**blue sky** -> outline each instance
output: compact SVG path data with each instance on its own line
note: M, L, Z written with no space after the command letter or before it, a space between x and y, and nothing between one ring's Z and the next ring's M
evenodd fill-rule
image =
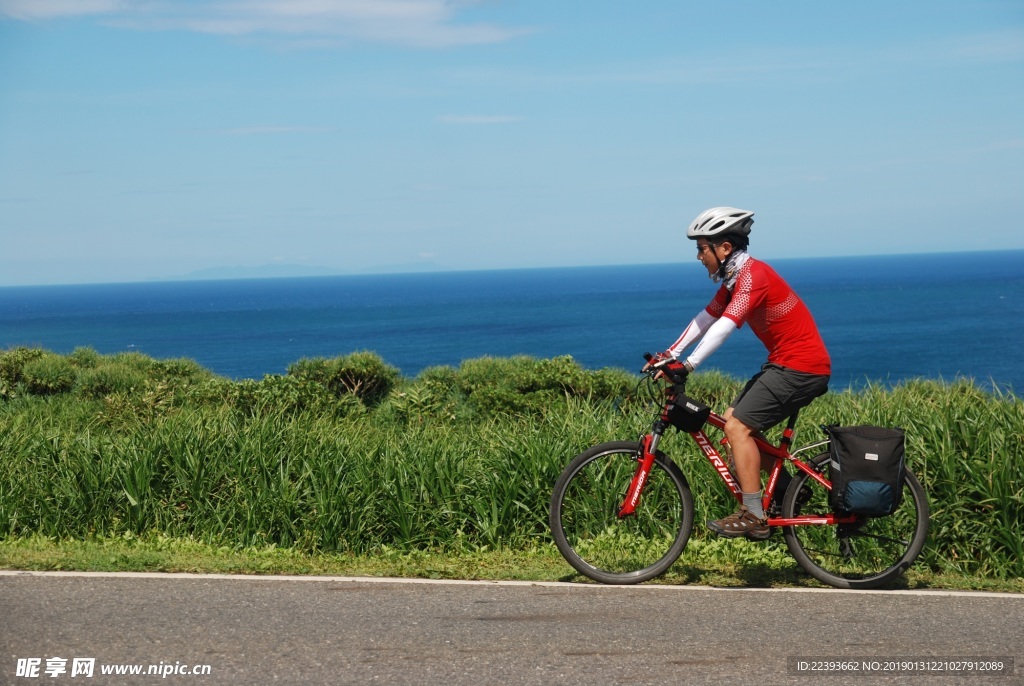
M552 2L548 0L0 0L0 285L129 281L180 277L227 267L328 269L346 272L413 269L426 263L450 270L687 261L693 257L684 228L706 206L731 205L756 211L752 252L766 258L1024 248L1024 4L1019 0L822 2L781 0Z

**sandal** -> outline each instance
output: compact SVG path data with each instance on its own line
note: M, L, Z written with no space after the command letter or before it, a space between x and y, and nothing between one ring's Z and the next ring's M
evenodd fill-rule
M748 510L745 506L741 506L739 511L725 518L715 521L707 521L707 527L722 537L732 538L744 536L753 540L766 540L772 533L765 520L759 519Z

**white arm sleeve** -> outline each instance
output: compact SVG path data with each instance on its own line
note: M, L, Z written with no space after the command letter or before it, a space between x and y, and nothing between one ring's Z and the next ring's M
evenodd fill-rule
M701 310L701 312L695 317L677 340L667 351L673 356L678 359L686 348L704 335L717 319L705 310Z
M685 362L691 370L695 369L723 343L739 327L730 319L723 317L715 321L709 328L697 346Z

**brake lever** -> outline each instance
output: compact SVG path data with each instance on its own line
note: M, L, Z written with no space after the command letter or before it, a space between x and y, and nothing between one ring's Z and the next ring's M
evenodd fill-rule
M651 362L655 357L647 351L643 356L648 363L640 372L646 374L656 379L658 374L667 379L672 386L684 391L688 375L687 373L679 374L666 367L667 363L671 361L671 358L667 358L652 366ZM655 373L651 372L656 369Z

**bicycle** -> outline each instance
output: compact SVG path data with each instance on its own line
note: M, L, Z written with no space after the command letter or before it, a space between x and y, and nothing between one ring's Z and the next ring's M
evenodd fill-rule
M706 424L724 430L725 418L686 395L686 374L648 366L641 381L661 407L649 431L637 441L615 441L593 446L570 461L556 482L551 499L549 524L556 546L568 563L584 576L605 584L636 584L664 574L682 554L694 524L694 506L689 484L680 467L657 448L665 432L671 425L690 435L734 497L742 503L742 492L735 476L704 430ZM833 512L830 501L828 438L790 451L799 412L790 416L777 446L762 436L754 437L762 454L775 458L762 497L772 532L781 528L787 547L800 566L814 578L835 588L866 589L884 586L898 577L917 559L926 541L930 510L920 481L906 469L902 502L894 514L880 518ZM787 462L796 469L779 505L774 497L780 474ZM660 372L667 384L656 382ZM801 455L820 450L808 459ZM656 388L664 388L659 400Z

